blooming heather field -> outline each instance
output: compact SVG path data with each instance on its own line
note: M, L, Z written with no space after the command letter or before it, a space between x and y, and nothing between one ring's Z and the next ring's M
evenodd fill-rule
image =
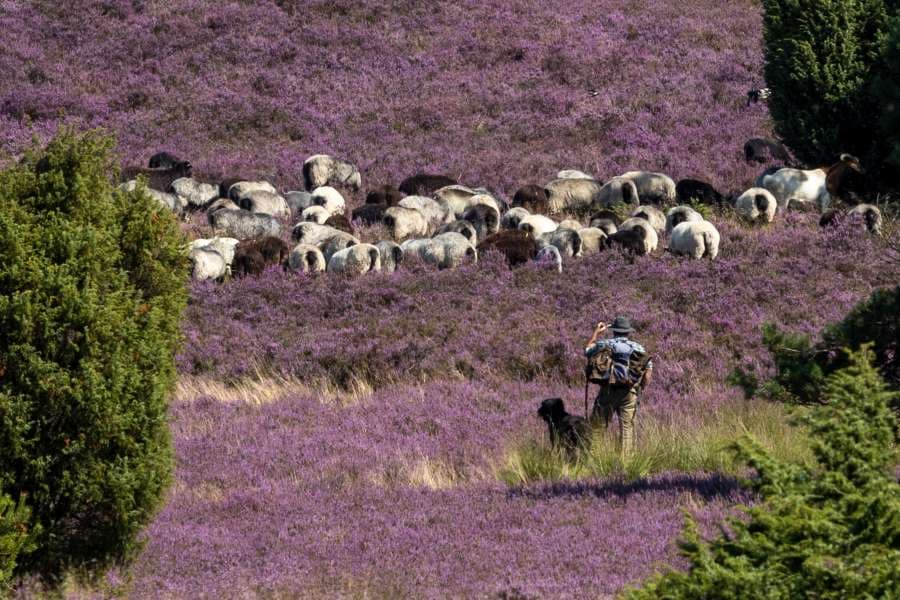
M598 319L629 313L656 359L656 381L643 398L639 418L689 430L746 402L725 377L738 364L766 375L772 369L760 342L760 324L772 321L792 330L816 333L878 287L900 282L900 263L883 242L848 226L821 232L813 215L793 214L766 228L747 228L721 213L710 217L722 234L722 253L714 263L651 255L632 262L615 252L569 261L563 275L535 264L513 271L492 255L478 265L439 273L417 265L353 280L276 271L226 284L194 283L178 361L182 376L171 413L178 472L168 503L146 533L147 548L129 571L110 573L101 591L136 597L375 597L603 598L665 566L682 566L674 546L686 508L711 529L738 503L752 501L727 475L695 471L658 473L633 481L615 478L509 486L500 475L519 447L545 434L534 413L541 399L555 394L580 407L580 348ZM745 106L745 91L761 85L760 9L755 1L392 1L253 2L84 0L77 10L62 2L0 0L0 82L0 151L16 156L35 134L46 139L62 121L116 131L125 163L139 163L163 148L191 159L198 175L266 177L283 190L299 187L301 161L310 154L329 151L359 164L366 186L397 181L420 170L449 173L467 184L489 186L508 198L522 183L547 181L559 168L581 168L604 178L635 167L706 179L728 192L746 187L756 173L739 159L746 138L770 133L764 105Z

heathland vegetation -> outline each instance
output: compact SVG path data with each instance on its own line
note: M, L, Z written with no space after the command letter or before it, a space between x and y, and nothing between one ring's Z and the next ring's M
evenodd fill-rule
M141 192L114 189L117 165L107 137L66 132L43 148L61 124L113 131L122 163L135 166L162 148L191 159L195 177L213 182L235 174L300 190L304 157L328 151L360 165L366 189L422 171L445 173L508 198L523 182L544 182L564 167L606 176L637 168L708 180L727 193L744 191L759 173L743 160L742 145L751 136L789 136L785 105L800 76L780 78L764 69L763 37L792 36L853 20L852 34L871 32L859 7L896 12L892 2L800 2L824 17L778 30L770 14L785 2L731 2L419 2L415 0L235 3L92 0L74 8L46 2L0 5L0 20L9 36L0 63L0 147L6 155L0 181L0 572L26 598L57 587L65 595L149 597L609 597L667 570L636 595L886 595L896 592L896 430L882 378L896 388L898 251L896 214L885 203L882 235L872 235L850 220L820 229L817 215L786 211L768 226L747 225L726 208L706 211L722 235L716 261L696 261L665 254L632 258L615 249L567 262L562 273L537 262L513 269L491 252L458 269L439 271L414 262L359 278L309 275L270 268L257 277L183 284L187 267L176 220ZM655 382L640 398L636 457L622 465L611 436L596 431L593 450L573 461L551 450L535 411L542 398L561 396L572 411L582 411L582 347L598 319L628 313L655 360ZM882 45L854 55L849 71L829 46L784 46L822 51L804 67L822 75L822 102L808 124L828 119L864 88L892 94L897 20L877 24ZM876 155L836 146L826 152L851 150L878 164L892 160L896 115L885 113ZM764 103L746 105L746 91L769 82L773 89L774 123ZM719 540L714 533L740 505L752 506ZM209 233L199 218L180 225L188 236ZM835 72L853 74L853 87L832 81ZM691 514L679 556L685 510Z

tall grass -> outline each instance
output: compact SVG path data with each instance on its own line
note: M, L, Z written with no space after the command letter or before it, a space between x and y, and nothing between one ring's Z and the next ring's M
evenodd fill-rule
M617 447L618 423L615 418L608 429L594 428L590 450L582 450L572 460L562 452L551 448L547 439L524 441L509 453L497 474L500 479L510 485L519 485L539 481L552 481L607 477L615 475L636 478L671 471L693 472L702 471L739 474L745 467L735 459L731 444L743 435L751 435L780 460L805 464L812 460L805 432L793 424L786 406L758 401L748 401L724 406L712 412L699 413L695 410L690 413L674 416L637 415L635 451L633 457L623 463Z

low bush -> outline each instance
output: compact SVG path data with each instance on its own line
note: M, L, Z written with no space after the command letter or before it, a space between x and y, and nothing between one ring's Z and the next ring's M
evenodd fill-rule
M809 429L815 464L807 466L788 463L777 458L750 437L737 444L741 457L758 472L750 485L763 501L747 511L748 519L730 519L727 533L709 542L703 541L696 523L690 517L680 548L691 564L687 572L669 572L649 582L642 590L632 590L624 595L633 600L656 598L879 598L900 597L900 521L900 487L894 473L896 456L893 440L894 418L887 404L898 394L889 391L872 362L873 356L868 346L848 355L848 365L828 377L823 388L823 403L804 419Z

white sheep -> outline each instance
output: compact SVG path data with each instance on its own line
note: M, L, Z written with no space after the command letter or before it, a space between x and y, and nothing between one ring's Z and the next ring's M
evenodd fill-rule
M635 183L626 177L618 176L610 179L601 187L591 208L598 209L610 208L617 204L621 203L635 205L640 205L640 199L637 187Z
M478 238L475 227L468 221L462 220L458 220L447 224L437 229L432 237L435 237L444 233L453 232L459 233L469 240L473 245L477 244Z
M281 232L281 223L273 215L262 213L254 213L241 209L236 210L228 209L220 209L210 214L210 221L216 234L241 240L253 239L268 236L279 237Z
M459 185L451 185L438 189L431 196L437 201L446 204L453 213L455 219L460 219L465 211L470 207L469 199L474 196L478 195L477 192L465 186Z
M321 186L313 190L312 195L312 204L322 206L332 215L344 214L346 207L345 199L338 190L330 186Z
M361 176L357 167L350 162L327 155L319 154L308 157L303 166L304 183L308 191L324 186L341 186L349 188L355 191L361 189Z
M201 238L191 241L189 245L190 250L201 248L210 248L216 251L223 256L226 264L230 266L233 260L235 249L240 240L228 237L214 237L212 238Z
M549 245L555 246L559 250L561 255L569 257L576 257L582 255L582 250L583 242L579 232L571 229L559 227L556 230L542 234L536 240L539 249Z
M403 254L403 250L398 244L392 241L382 240L375 245L379 250L381 257L381 267L383 271L390 273L394 272L398 266L402 262Z
M552 180L544 186L549 198L548 211L552 214L557 214L573 212L584 212L597 202L601 190L603 186L598 182L592 179L576 178L565 178Z
M662 173L643 171L629 171L621 175L621 176L634 182L638 193L638 197L641 204L649 202L656 204L661 204L674 202L677 196L676 191L676 184L670 177Z
M191 249L189 253L189 258L192 264L191 277L196 280L206 280L211 279L218 280L224 278L228 271L228 267L223 256L213 248L209 247L199 247Z
M644 218L631 218L624 221L619 227L619 231L624 230L633 229L640 226L644 231L644 244L645 254L649 254L656 250L658 246L658 235L654 227Z
M871 204L859 204L848 210L848 215L852 217L858 215L863 219L869 232L874 234L881 235L881 230L883 222L881 210L876 206Z
M633 218L642 218L648 221L652 227L656 230L657 234L662 234L666 229L666 217L664 213L653 205L641 205L633 210L630 215Z
M336 234L319 244L321 250L327 263L328 263L333 255L340 251L360 244L360 240L348 233L339 230Z
M558 172L555 179L583 179L594 180L594 177L582 171L574 169L565 169Z
M421 196L407 196L399 201L398 206L411 209L417 210L424 215L429 224L436 227L453 222L455 219L452 211L446 202L440 202L432 198Z
M735 210L741 217L751 222L761 222L770 223L774 220L777 208L777 201L774 195L767 189L759 187L753 187L742 193L735 201Z
M318 246L341 231L330 226L322 225L312 222L299 222L294 227L292 231L292 239L297 242Z
M201 208L217 198L219 193L218 186L207 183L199 182L192 178L188 177L174 180L171 184L171 191L180 198L186 206L197 208Z
M558 228L558 224L550 218L543 215L533 214L521 219L517 229L523 230L536 239L546 233L554 231Z
M396 240L401 240L412 237L421 237L428 234L428 221L424 215L418 210L399 206L392 206L386 210L382 221L392 238Z
M584 227L581 222L571 218L567 218L560 221L558 227L562 229L570 229L576 231L578 231Z
M254 191L263 191L275 194L277 191L273 185L265 181L240 181L233 184L228 188L226 196L236 202L243 196Z
M381 256L378 248L371 244L357 244L337 251L328 259L327 268L328 273L339 273L349 275L356 275L381 270Z
M563 265L562 256L558 248L552 245L548 245L539 249L535 258L535 262L553 264L555 268L559 273L563 273Z
M292 250L288 259L288 265L292 270L308 273L324 272L326 269L326 262L323 254L319 248L314 245L301 243L296 245Z
M665 230L667 235L671 235L672 230L679 224L683 222L695 222L704 220L703 216L692 207L685 205L681 205L669 209L666 213Z
M691 221L679 223L673 230L669 242L668 251L676 255L687 255L697 259L708 257L711 261L717 257L719 250L720 237L719 233L713 224L707 221Z
M303 210L300 217L302 221L313 222L319 224L324 224L332 215L324 206L314 205Z
M605 240L607 236L606 232L599 228L593 227L587 227L578 231L582 241L582 255L590 255L599 253L601 249L605 246Z
M455 268L462 264L477 262L477 252L474 245L462 234L454 232L447 232L432 238L432 244L424 247L424 257L426 261L442 269L447 268Z
M520 222L531 214L527 209L520 207L513 207L504 214L501 219L500 225L502 229L517 229Z
M786 211L792 199L799 205L810 204L818 208L819 212L825 212L831 204L831 198L826 186L826 171L822 169L803 170L792 168L783 168L771 174L765 174L758 179L758 186L767 189L775 197L779 210Z
M291 214L290 208L284 198L277 194L262 190L253 190L240 195L237 202L240 207L253 213L268 214L280 218L289 218Z

